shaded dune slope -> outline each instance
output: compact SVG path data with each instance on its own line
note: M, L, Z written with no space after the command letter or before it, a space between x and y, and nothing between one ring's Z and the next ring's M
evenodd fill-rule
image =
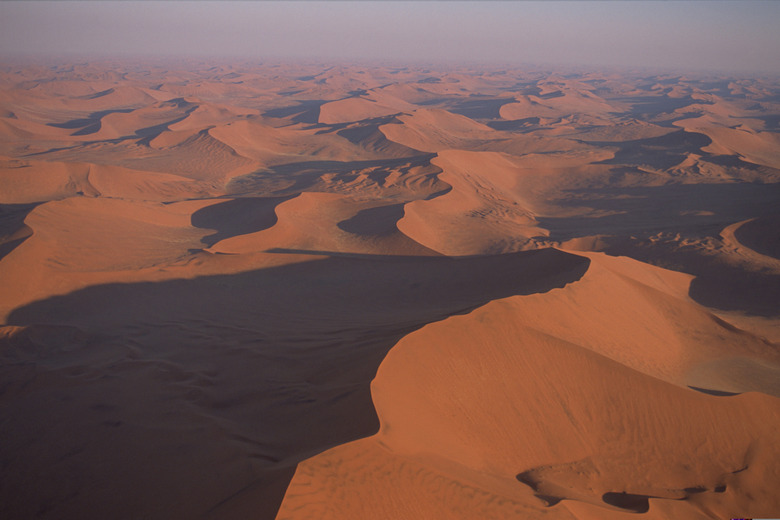
M129 517L143 515L191 516L208 510L216 518L244 518L248 510L270 512L280 502L284 483L278 483L298 461L321 450L371 433L377 428L367 387L386 351L403 336L425 324L511 294L546 291L578 279L587 267L587 259L551 249L507 255L458 259L392 256L332 257L301 257L301 262L231 275L152 283L100 285L32 304L11 313L3 342L6 388L2 402L5 416L27 427L9 432L3 453L4 514L16 517L34 515L40 503L48 503L47 516L72 517L88 509L95 517L120 510ZM114 486L120 484L128 491L118 498ZM105 468L112 468L113 479L105 479ZM26 468L47 468L34 474ZM66 480L68 487L51 485Z

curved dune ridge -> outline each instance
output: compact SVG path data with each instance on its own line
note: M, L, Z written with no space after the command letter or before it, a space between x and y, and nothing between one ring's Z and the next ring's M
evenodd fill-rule
M443 254L453 255L486 254L520 250L524 248L531 237L546 234L538 228L532 213L524 204L522 196L514 191L517 177L517 168L508 158L493 152L467 152L454 150L441 153L431 162L444 170L437 177L452 187L448 192L433 199L410 202L404 207L404 217L397 224L403 233L424 245Z
M129 60L0 64L0 407L4 416L0 458L0 518L405 519L409 518L702 519L777 515L780 459L776 433L780 428L780 261L777 210L780 199L779 85L771 79L592 71L383 66Z
M387 106L370 99L359 97L354 97L326 103L320 107L319 118L319 122L325 124L336 124L380 117L394 114L400 112L396 108Z
M772 346L718 323L680 293L680 276L624 259L616 260L591 255L591 268L580 281L548 293L494 301L473 312L424 327L401 340L382 363L371 388L381 425L376 436L332 449L299 465L277 518L511 518L544 515L553 518L594 518L616 513L646 513L652 518L685 518L732 517L737 514L770 515L780 506L775 491L778 457L773 440L780 421L777 398L754 392L727 399L692 390L683 385L686 368L707 359L740 352L758 352L774 361L772 384L780 373L780 359ZM701 313L700 325L692 327L683 313ZM664 316L642 310L640 301L655 309L669 309ZM622 329L601 322L605 315L626 326ZM637 345L614 354L607 345ZM722 362L717 370L735 372L734 364ZM670 374L664 364L669 362L684 373ZM753 386L754 373L746 372L744 385ZM692 460L689 454L704 451L709 455ZM754 390L777 392L776 384ZM672 336L676 343L668 344L662 336ZM659 303L669 298L677 307ZM603 286L617 294L603 294Z
M386 137L391 140L417 150L436 152L451 148L468 148L474 142L489 139L495 134L494 130L467 117L440 109L416 110L412 115L402 115L397 118L400 123L384 125L379 128Z

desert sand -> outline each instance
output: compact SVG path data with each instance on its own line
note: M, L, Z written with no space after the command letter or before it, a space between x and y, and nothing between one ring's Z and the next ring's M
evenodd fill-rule
M0 517L59 519L518 519L707 519L778 516L780 505L780 95L778 79L656 73L290 63L158 62L127 59L120 62L3 62L0 71Z

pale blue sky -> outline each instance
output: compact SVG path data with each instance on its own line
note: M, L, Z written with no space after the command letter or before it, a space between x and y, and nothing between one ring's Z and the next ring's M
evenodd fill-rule
M397 61L434 61L604 65L625 65L761 72L780 75L780 1L543 1L350 1L137 2L74 2L68 1L0 2L0 51L4 54L34 53L41 54L83 53L115 55L161 53L174 55L219 56L386 59Z

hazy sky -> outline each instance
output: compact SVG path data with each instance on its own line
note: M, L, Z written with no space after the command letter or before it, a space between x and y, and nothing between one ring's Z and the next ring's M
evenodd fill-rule
M153 54L207 56L292 57L482 62L623 65L780 73L780 1L565 1L350 1L264 1L214 2L200 1L72 2L68 1L0 2L0 51L4 54Z

